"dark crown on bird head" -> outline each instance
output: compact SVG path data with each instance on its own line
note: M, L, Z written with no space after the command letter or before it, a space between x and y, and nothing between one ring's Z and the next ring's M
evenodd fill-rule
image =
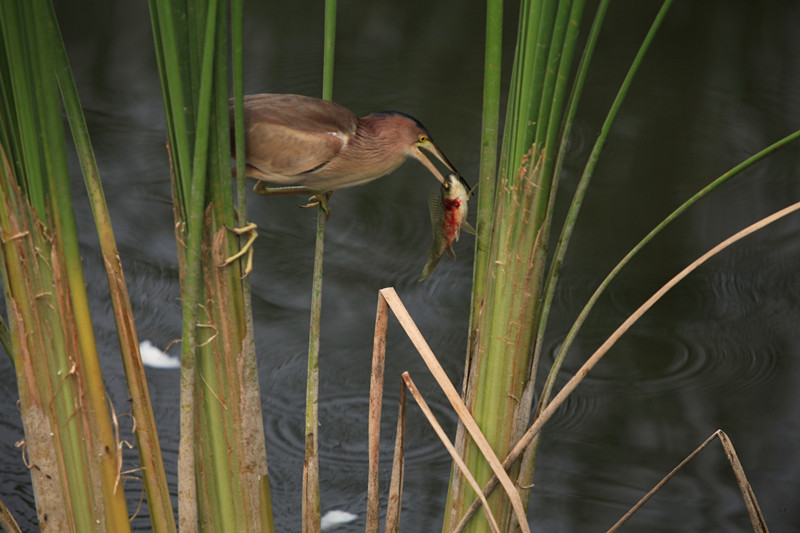
M412 116L402 112L396 111L390 111L379 111L371 114L380 117L384 117L393 115L405 117L415 123L416 126L427 132L427 128L417 119Z

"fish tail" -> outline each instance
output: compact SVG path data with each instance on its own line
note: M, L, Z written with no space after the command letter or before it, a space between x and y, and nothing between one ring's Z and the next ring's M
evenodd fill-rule
M437 254L431 253L425 266L420 276L417 281L420 282L427 278L434 271L440 260L442 256L441 254Z

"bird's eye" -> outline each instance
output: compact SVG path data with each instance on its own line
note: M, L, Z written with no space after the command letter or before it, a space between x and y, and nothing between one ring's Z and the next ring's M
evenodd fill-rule
M427 135L423 134L420 134L418 138L418 142L420 143L424 143L428 141L428 139Z

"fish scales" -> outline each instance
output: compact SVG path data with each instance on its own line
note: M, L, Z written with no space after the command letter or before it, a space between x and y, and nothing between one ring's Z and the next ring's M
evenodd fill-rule
M429 203L434 241L428 255L428 260L418 281L422 281L430 275L438 264L445 251L454 259L456 257L452 247L453 242L459 240L461 227L465 224L468 231L475 232L466 220L468 212L469 188L465 181L459 176L450 173L442 186L440 196L432 196Z

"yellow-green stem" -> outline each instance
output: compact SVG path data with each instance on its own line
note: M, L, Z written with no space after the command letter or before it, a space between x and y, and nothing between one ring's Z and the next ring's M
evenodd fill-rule
M313 533L320 531L319 467L318 448L319 444L318 423L320 328L322 292L323 260L325 223L328 215L323 210L321 201L318 216L315 249L310 323L306 404L306 428L305 461L303 477L302 525L303 533ZM325 5L323 82L322 97L326 100L332 100L332 95L336 16L336 0L326 0Z

